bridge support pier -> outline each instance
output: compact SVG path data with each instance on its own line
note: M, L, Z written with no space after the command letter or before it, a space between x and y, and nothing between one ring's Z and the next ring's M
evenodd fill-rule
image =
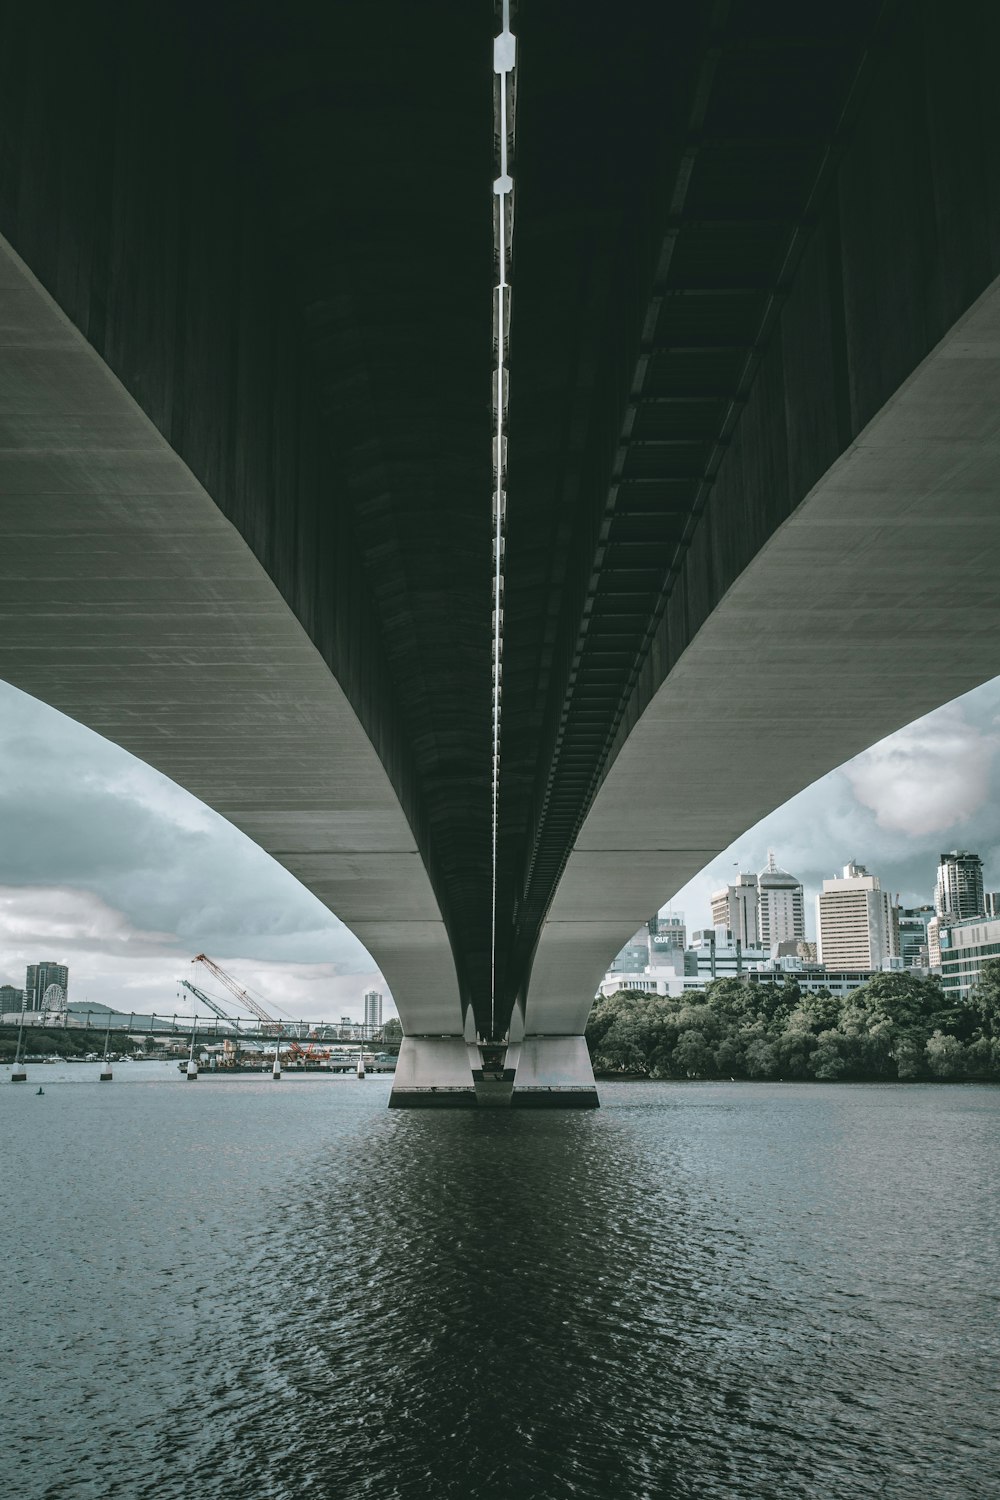
M528 1036L505 1047L479 1047L458 1036L403 1036L389 1103L389 1108L472 1108L491 1107L579 1109L599 1107L599 1099L584 1036Z
M582 1035L537 1036L528 1034L519 1043L512 1102L514 1108L586 1109L599 1107L599 1100L586 1040Z
M479 1067L478 1048L467 1043L463 1036L427 1036L405 1035L401 1042L389 1104L389 1108L476 1108L476 1092L472 1069Z

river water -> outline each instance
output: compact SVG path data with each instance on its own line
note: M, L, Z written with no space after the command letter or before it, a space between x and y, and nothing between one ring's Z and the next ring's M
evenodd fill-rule
M519 1497L889 1497L956 1500L1000 1495L996 1392L1000 1383L1000 1090L986 1086L604 1085L599 1113L387 1112L388 1078L203 1079L191 1086L164 1064L125 1064L102 1086L95 1065L33 1066L28 1086L12 1087L0 1068L0 1138L7 1167L1 1228L4 1493L12 1497L302 1498Z

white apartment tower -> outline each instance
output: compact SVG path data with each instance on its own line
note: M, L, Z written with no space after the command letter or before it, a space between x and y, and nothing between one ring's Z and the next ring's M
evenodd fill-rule
M982 860L978 854L968 851L954 850L940 855L935 894L936 914L961 920L984 915L985 908Z
M381 993L373 989L364 994L364 1025L368 1028L379 1028L382 1024L382 1011L383 997Z
M759 894L756 875L748 873L740 873L735 884L731 884L713 893L711 897L712 926L726 928L732 933L733 939L740 942L743 947L753 947L757 946Z
M817 904L818 958L828 969L866 971L880 970L892 957L898 957L898 940L889 894L882 891L878 877L869 875L864 866L852 863L844 866L843 877L825 880Z
M758 908L758 930L759 946L768 953L776 943L805 940L804 913L804 893L802 883L788 872L776 867L773 851L769 850L767 866L757 877L759 903Z

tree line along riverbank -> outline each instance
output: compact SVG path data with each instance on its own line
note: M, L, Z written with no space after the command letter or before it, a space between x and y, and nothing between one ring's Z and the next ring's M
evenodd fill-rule
M677 999L627 990L597 1000L587 1025L587 1040L595 1072L665 1079L770 1079L832 1081L1000 1080L1000 959L984 963L981 979L967 1001L953 1001L936 980L904 972L879 974L845 997L832 997L829 992L801 993L796 983L758 984L735 978L718 979Z
M105 1029L69 1028L58 1027L46 1028L31 1025L23 1029L22 1054L38 1057L61 1057L68 1060L81 1059L92 1053L103 1055L106 1038ZM17 1047L18 1026L0 1026L0 1063L14 1061ZM111 1032L111 1045L115 1051L124 1047L127 1040L121 1032Z

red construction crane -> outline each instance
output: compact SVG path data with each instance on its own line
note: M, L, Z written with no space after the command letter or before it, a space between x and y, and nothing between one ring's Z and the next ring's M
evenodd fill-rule
M259 1021L273 1027L277 1027L279 1032L283 1031L283 1026L264 1010L262 1006L229 974L205 954L198 954L191 963L202 963L230 992L240 1003L244 1004Z

